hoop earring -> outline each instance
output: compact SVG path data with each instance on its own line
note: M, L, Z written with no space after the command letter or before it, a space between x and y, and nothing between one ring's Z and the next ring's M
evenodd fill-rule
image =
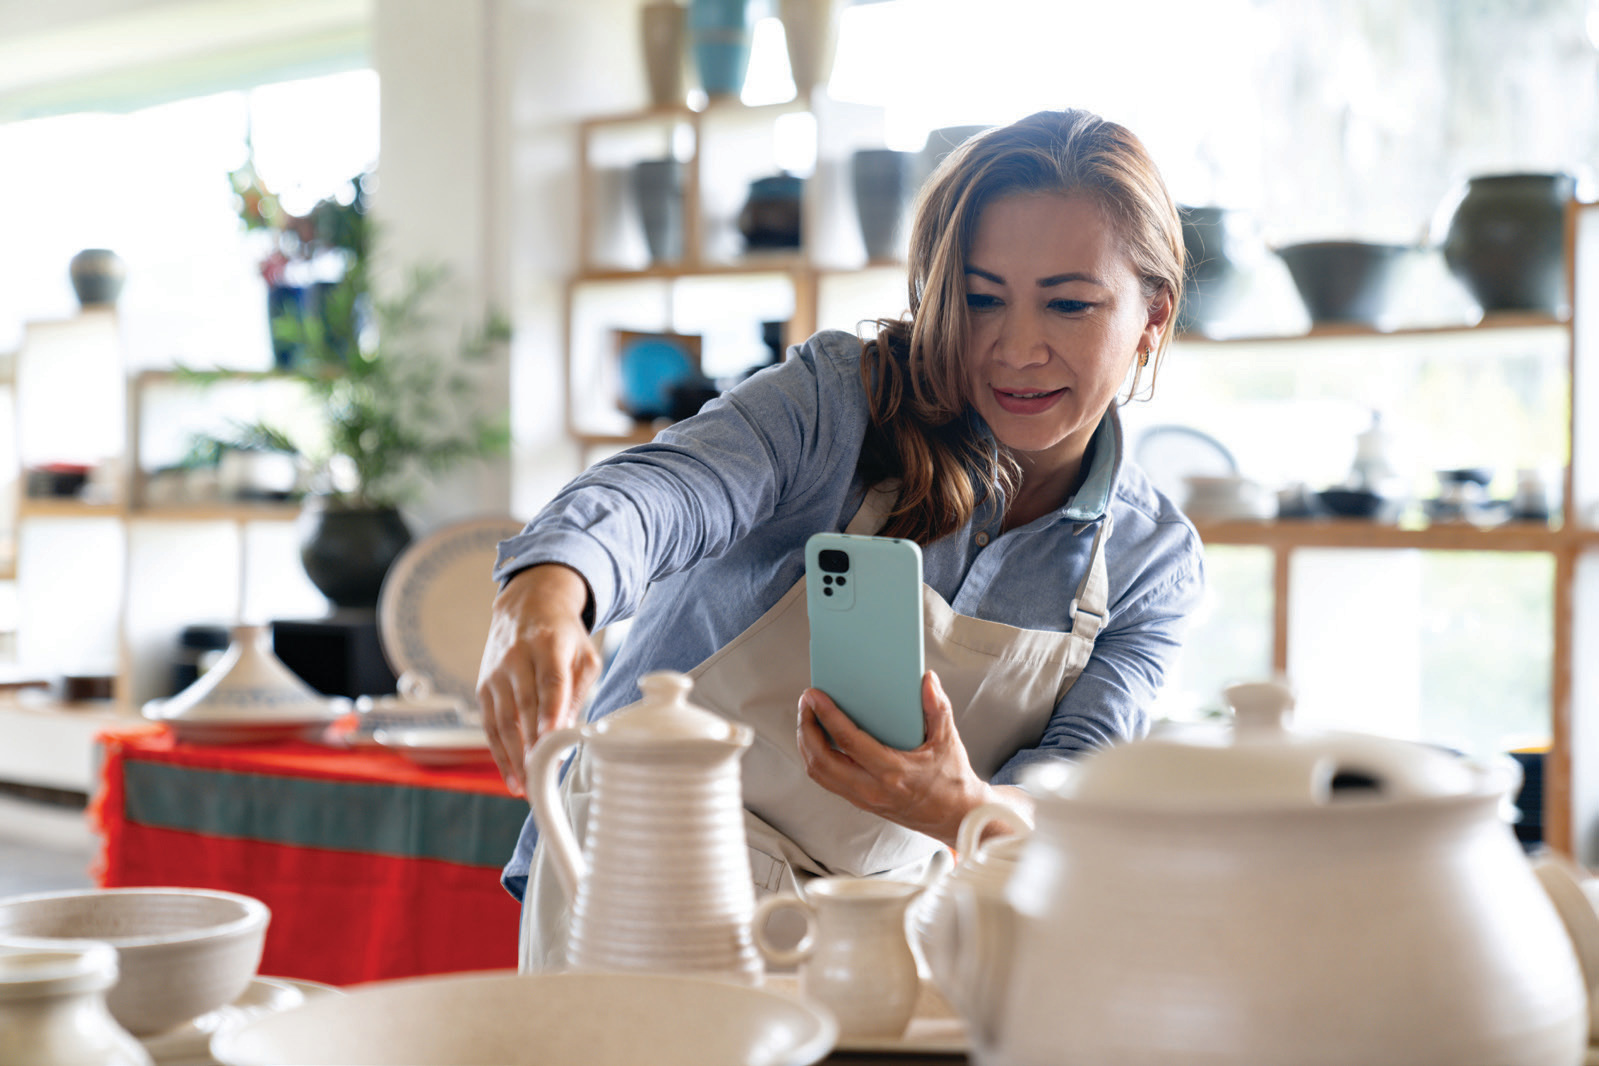
M1147 347L1140 350L1138 354L1138 365L1141 369L1147 366L1151 353L1150 349Z

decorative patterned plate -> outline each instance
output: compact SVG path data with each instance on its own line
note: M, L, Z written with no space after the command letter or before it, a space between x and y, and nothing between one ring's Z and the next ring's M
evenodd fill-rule
M498 543L520 532L524 523L514 518L497 516L464 521L445 526L410 544L392 566L383 583L378 604L379 637L386 657L397 675L412 672L431 684L433 692L455 696L475 708L477 675L488 632L491 606L498 589L490 575L496 560Z

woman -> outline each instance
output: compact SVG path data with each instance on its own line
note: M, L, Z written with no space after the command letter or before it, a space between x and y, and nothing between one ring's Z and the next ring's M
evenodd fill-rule
M667 668L695 676L694 701L754 727L757 739L742 761L747 830L756 885L773 891L818 874L915 876L953 840L963 815L989 799L1030 806L1014 782L1022 766L1138 736L1203 584L1201 548L1193 528L1123 455L1116 400L1154 379L1182 288L1182 241L1177 212L1142 144L1124 128L1082 111L1044 112L978 136L948 156L922 190L910 244L910 316L880 323L871 341L824 331L650 443L590 468L499 552L497 598L478 688L495 759L514 791L523 789L522 755L541 734L574 721L598 670L590 629L635 615L635 624L594 699L591 719L635 701L640 674ZM808 682L803 574L805 539L822 529L911 538L924 550L927 673L922 686L927 741L913 752L887 748L866 735ZM565 903L545 873L530 821L503 878L528 912L533 967L560 963ZM569 809L584 809L586 775L580 756L563 785Z

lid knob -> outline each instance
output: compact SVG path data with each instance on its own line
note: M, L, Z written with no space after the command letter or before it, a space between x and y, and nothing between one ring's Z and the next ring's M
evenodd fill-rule
M1224 699L1233 710L1235 718L1234 730L1236 739L1280 739L1287 734L1291 725L1295 698L1290 686L1277 681L1262 681L1231 684L1223 690Z

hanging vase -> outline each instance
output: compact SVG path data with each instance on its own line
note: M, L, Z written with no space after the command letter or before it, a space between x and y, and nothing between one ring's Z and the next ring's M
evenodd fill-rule
M778 0L778 14L784 29L786 46L793 79L798 93L804 95L827 83L831 75L837 40L838 0Z
M1488 175L1468 179L1466 191L1450 218L1442 249L1445 262L1485 312L1506 311L1534 311L1558 315L1566 305L1564 218L1566 204L1574 196L1575 180L1569 173Z
M753 33L753 22L750 0L691 0L688 15L689 34L701 86L709 98L736 97L742 90L748 66Z
M685 97L685 49L687 9L672 0L645 3L640 10L643 55L649 99L653 107L667 107L683 105Z

